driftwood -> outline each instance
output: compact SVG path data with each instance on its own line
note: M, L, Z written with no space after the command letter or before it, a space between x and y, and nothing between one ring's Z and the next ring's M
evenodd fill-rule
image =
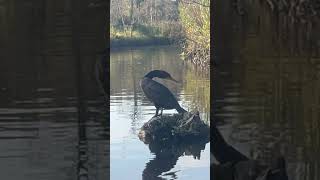
M156 156L147 163L142 175L143 179L162 179L158 177L165 172L167 172L175 166L180 156L192 156L196 159L200 159L201 151L205 149L205 145L209 142L210 128L200 118L198 113L191 113L187 112L183 114L164 115L151 118L151 119L142 126L138 135L141 141L148 145L151 152ZM175 172L170 172L171 174L167 173L166 176L175 176Z
M175 139L183 140L186 139L209 139L210 130L209 126L202 121L199 116L199 112L193 113L187 112L183 114L165 115L154 117L144 124L141 129L138 136L144 143L148 144L153 141L162 142L167 141L171 141Z

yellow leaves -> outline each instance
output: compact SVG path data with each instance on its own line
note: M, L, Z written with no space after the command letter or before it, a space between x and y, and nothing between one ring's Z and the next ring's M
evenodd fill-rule
M185 82L183 86L183 88L186 94L192 94L196 95L191 97L188 100L192 102L193 108L190 110L198 110L202 112L210 112L210 87L209 74L203 74L203 72L200 73L195 70L188 69L186 72L185 77Z
M186 34L187 38L188 39L190 44L194 43L198 46L200 46L204 48L210 48L210 8L206 6L210 6L210 1L208 0L202 0L197 3L187 3L181 2L179 6L180 14L180 18ZM200 5L200 4L204 4L205 6Z

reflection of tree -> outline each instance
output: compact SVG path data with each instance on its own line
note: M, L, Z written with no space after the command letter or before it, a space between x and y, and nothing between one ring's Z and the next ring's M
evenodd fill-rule
M108 86L109 82L108 81L109 77L108 76L109 72L108 55L108 51L109 50L105 49L102 54L102 57L98 57L98 58L96 61L95 70L94 68L96 81L97 82L97 86L99 86L101 90L100 90L102 94L104 94L106 97L109 92L109 88Z
M107 162L107 157L100 154L94 154L100 161L92 166L88 167L88 149L103 144L107 144L106 131L106 117L101 118L104 124L98 124L96 128L103 129L104 136L100 142L88 138L88 119L93 119L89 113L89 109L103 109L98 105L88 107L88 99L95 102L102 101L98 94L93 80L88 78L92 75L93 64L96 53L104 48L105 43L102 37L105 32L103 28L105 24L104 19L95 17L105 17L107 7L96 7L95 11L88 9L86 2L82 1L41 1L37 0L33 1L0 0L0 25L1 33L7 34L5 48L5 58L1 58L0 69L5 70L4 74L1 73L0 81L5 80L5 87L9 90L8 103L1 98L1 104L8 106L9 102L25 100L32 102L22 105L23 109L39 107L42 116L41 108L70 107L77 106L77 115L67 110L61 113L54 111L49 113L53 118L41 118L37 121L30 121L30 127L35 127L40 131L49 131L43 134L51 135L51 130L61 123L58 134L46 137L53 146L62 144L58 147L41 149L36 147L46 146L48 142L38 141L30 148L45 154L50 154L56 158L40 159L33 153L24 155L20 158L35 159L22 166L24 167L18 171L24 172L29 168L41 166L38 162L44 161L50 166L58 168L49 172L46 166L34 172L27 173L36 179L46 174L46 176L57 176L56 171L59 171L59 177L78 179L88 179L88 168L93 170L91 174L97 171L100 162ZM72 129L65 138L56 138L56 135L63 136L64 130L72 124ZM6 11L5 21L1 21L2 17L2 5L10 7ZM53 101L44 104L37 100L41 98L53 99ZM48 123L53 125L49 127L38 127L38 123ZM25 150L23 143L18 146L16 150ZM0 34L0 50L2 53L2 38L3 34ZM28 118L28 114L23 114L23 119ZM103 174L107 173L108 168L104 168ZM40 133L36 139L43 139ZM69 166L61 171L63 165ZM14 104L15 108L19 108L19 104ZM73 120L69 122L69 114ZM63 147L73 147L67 150ZM74 160L73 155L79 155ZM2 29L2 22L6 27ZM47 89L41 93L40 89ZM72 154L71 160L68 154ZM62 150L60 155L58 149ZM28 131L24 130L23 135ZM83 15L83 11L88 12Z
M136 58L134 58L134 54L131 50L130 53L130 60L132 63L131 75L132 79L133 87L133 100L134 102L132 116L132 131L135 135L136 127L136 121L138 118L138 91L137 87L136 70Z
M88 117L88 111L87 107L84 102L86 97L84 89L85 90L86 89L83 82L82 82L84 79L82 71L83 67L82 63L82 59L80 53L80 36L78 30L79 28L80 18L77 13L75 13L72 19L73 27L73 37L72 41L73 45L73 52L75 56L76 72L75 70L76 74L75 76L77 79L77 95L78 101L77 105L78 113L78 135L79 139L78 146L78 151L77 178L80 179L88 179L88 171L87 162L88 158L87 151L88 144L86 134L86 121ZM75 9L78 10L80 9Z
M258 159L267 162L274 153L279 153L285 155L287 159L291 162L293 167L300 170L289 170L289 174L300 179L319 179L316 174L320 172L319 165L319 159L313 159L314 156L319 150L319 107L320 88L319 83L319 68L315 64L319 58L310 59L311 54L304 56L299 56L288 52L289 47L280 44L280 48L272 42L276 37L269 27L267 28L261 28L264 32L254 31L248 36L242 37L242 48L236 49L240 51L245 50L242 56L237 58L246 63L240 63L235 66L231 65L220 67L216 72L215 76L220 73L229 74L228 77L222 76L215 78L215 92L220 94L213 98L220 101L215 103L215 114L226 114L231 116L237 122L233 122L231 136L232 142L245 143L252 147L248 148L254 154L260 155ZM259 28L260 25L271 26L261 23L251 25L252 29ZM236 99L242 99L239 101L229 102L231 98ZM299 53L303 54L308 52L303 52L301 48ZM228 121L228 116L223 118ZM221 92L217 91L220 86ZM222 68L224 72L219 72ZM237 83L236 87L232 86ZM228 110L229 106L233 107Z
M134 106L137 106L137 91L136 84L135 69L135 62L133 53L132 51L130 52L131 56L131 60L133 63L131 74L132 74L133 90L133 96L134 102Z
M288 173L295 179L305 179L312 180L319 179L319 170L320 159L313 156L319 152L320 144L320 137L318 129L320 128L319 120L320 92L318 57L319 46L314 46L314 33L319 31L319 26L309 26L308 20L302 22L289 20L285 11L269 11L267 4L253 1L246 5L246 16L240 16L230 13L231 8L223 8L226 4L218 4L216 9L218 14L226 13L230 24L224 23L223 28L218 28L215 34L217 41L216 53L221 61L236 60L241 63L231 64L217 68L214 78L215 94L215 114L226 114L224 120L232 120L232 142L245 143L251 146L254 152L264 156L258 158L268 161L272 153L276 152L284 154L292 165ZM218 73L230 74L227 79L225 76L216 77ZM237 32L231 30L231 26L237 27ZM301 8L291 8L294 11ZM218 71L225 67L223 72ZM232 86L238 84L236 88ZM234 99L240 101L230 101Z
M155 142L151 142L149 145L150 152L155 154L155 158L151 160L147 163L145 168L142 174L142 180L161 180L164 179L159 176L166 172L170 171L176 164L180 156L185 155L192 155L196 159L200 159L201 151L205 149L205 146L208 140L192 140L184 141L175 141L163 143ZM170 175L174 177L176 176L175 172L171 172L164 175Z
M156 48L151 47L147 48L131 50L127 50L121 51L113 50L111 53L110 84L111 82L111 95L120 92L124 89L131 93L133 92L133 87L132 74L126 72L131 72L133 65L134 67L134 74L137 79L142 78L144 75L146 73L153 69L162 69L167 71L171 73L174 78L178 79L182 79L181 61L179 61L178 51L172 47L158 47ZM167 83L170 89L177 86L175 84L171 83ZM130 61L131 57L131 52L135 60ZM137 88L137 92L141 92L140 88Z
M204 112L210 112L210 84L209 75L203 74L202 73L204 72L197 72L197 70L193 69L187 69L184 79L185 82L183 87L184 93L193 95L185 97L189 99L185 99L190 102L189 106L191 107L191 110L198 110L201 112L206 113ZM208 122L210 121L209 113L208 113L201 119L203 119Z
M133 94L135 104L139 94L143 94L140 88L137 84L138 80L144 76L144 74L153 69L162 69L167 71L175 78L183 82L183 84L177 84L158 79L156 80L166 85L177 97L179 100L181 91L188 96L186 100L192 103L187 106L193 106L193 109L197 109L201 112L209 112L210 107L209 104L210 87L208 75L203 75L203 72L199 72L195 69L188 68L182 64L182 60L179 59L179 51L173 47L158 47L156 48L150 47L148 48L129 50L113 50L111 53L111 69L110 75L111 91L111 95L114 95L126 90L127 95ZM142 96L143 103L151 103ZM209 116L202 119L206 119L209 120Z

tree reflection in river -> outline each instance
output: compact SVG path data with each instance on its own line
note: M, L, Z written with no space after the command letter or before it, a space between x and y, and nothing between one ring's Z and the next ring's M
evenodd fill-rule
M102 58L98 52L103 50L107 44L104 38L105 30L105 19L107 6L100 1L95 1L96 6L89 6L89 1L80 0L76 1L57 1L35 0L29 1L7 0L0 0L0 96L0 155L2 159L0 163L1 179L24 180L44 179L48 180L59 179L63 180L70 179L102 179L109 176L109 149L106 104L105 99L100 95L94 76L94 67L96 60Z
M218 52L216 56L220 59L213 76L214 90L213 100L214 104L214 119L222 119L223 123L220 127L228 142L250 157L257 157L262 163L268 163L276 155L283 154L288 162L288 174L290 180L318 180L320 176L320 160L317 154L320 149L319 119L320 95L320 71L319 44L320 40L319 34L315 33L319 28L319 21L313 22L310 29L309 22L305 21L295 22L284 16L283 12L272 12L265 2L243 0L238 2L243 6L246 13L242 17L230 9L224 12L218 11L218 13L227 13L229 21L217 28L227 34L217 37Z
M191 148L191 154L201 155L201 159L194 159L188 156L188 145L180 145L176 143L166 146L162 144L153 144L149 146L150 149L139 140L137 135L139 130L145 122L149 120L155 113L155 106L145 96L140 87L139 82L146 73L154 69L162 69L168 72L181 83L175 83L157 79L156 80L166 85L178 99L180 104L187 110L199 110L202 119L208 122L209 118L209 75L201 73L190 67L180 59L178 47L170 46L157 46L129 49L111 50L111 56L110 67L111 99L110 104L111 110L110 114L111 118L111 155L111 179L126 179L131 178L138 179L142 177L145 179L198 179L200 176L203 179L209 179L209 165L210 158L209 151L209 143L205 142L198 150L197 145L189 145L198 151ZM164 113L178 113L174 110L164 110ZM134 164L134 168L125 168L128 163ZM125 170L129 173L125 174L118 170L120 169Z
M140 80L145 74L153 69L163 69L170 73L174 78L182 82L178 84L159 79L156 80L164 84L175 94L178 99L180 98L179 94L185 94L184 99L179 99L182 101L186 101L188 104L189 111L198 110L201 112L209 112L210 97L210 84L209 73L205 73L193 68L187 63L184 62L179 56L179 50L175 47L148 47L146 52L146 49L122 50L118 51L114 50L111 56L112 61L110 67L111 71L110 76L111 82L111 95L118 93L121 91L137 98L141 96L143 99L143 103L152 104L144 96L141 90L139 83ZM202 118L209 123L209 116L205 113ZM121 80L112 80L117 78Z

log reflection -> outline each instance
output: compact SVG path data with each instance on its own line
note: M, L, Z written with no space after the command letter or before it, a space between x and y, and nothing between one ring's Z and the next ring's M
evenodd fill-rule
M149 144L149 148L151 152L156 156L147 163L145 168L142 174L142 180L159 180L166 179L169 177L174 180L176 176L176 172L169 172L176 164L179 157L184 156L193 156L194 159L200 159L201 151L205 149L205 146L208 140L198 141L200 140L193 140L195 141L189 140L191 141L174 141L163 143L159 143L154 141Z

